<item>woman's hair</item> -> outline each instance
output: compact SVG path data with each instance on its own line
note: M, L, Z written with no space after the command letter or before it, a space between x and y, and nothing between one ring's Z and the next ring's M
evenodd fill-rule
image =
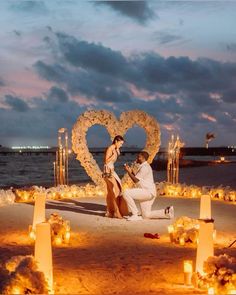
M114 137L112 144L116 143L118 141L124 141L124 138L120 135L118 135Z

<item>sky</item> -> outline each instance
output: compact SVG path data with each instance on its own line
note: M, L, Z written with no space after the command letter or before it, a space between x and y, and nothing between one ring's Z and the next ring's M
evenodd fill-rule
M104 109L114 112L117 117L124 111L135 109L143 110L156 118L161 128L161 143L164 147L172 134L178 134L187 146L203 146L206 132L214 132L216 137L209 146L227 146L236 144L236 2L232 1L60 1L52 0L48 1L0 0L0 144L5 146L20 145L56 145L57 130L62 127L68 128L70 132L79 115L89 109ZM88 143L94 146L106 146L110 139L104 128L93 126L88 133ZM126 138L128 144L144 146L145 132L138 127L128 131Z

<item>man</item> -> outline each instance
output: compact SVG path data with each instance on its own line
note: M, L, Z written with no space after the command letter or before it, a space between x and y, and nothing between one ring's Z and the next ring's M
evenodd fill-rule
M132 221L142 220L142 218L167 218L169 219L174 217L174 210L173 206L167 207L166 209L156 210L152 211L151 208L154 201L156 197L156 187L154 182L153 173L152 169L148 162L147 162L149 155L146 151L143 151L138 154L136 162L140 165L136 175L133 171L127 164L124 165L125 169L132 180L136 184L137 188L127 189L124 192L124 199L126 200L128 207L132 214L127 220ZM141 206L142 216L138 216L138 210L136 205L135 200L139 201Z

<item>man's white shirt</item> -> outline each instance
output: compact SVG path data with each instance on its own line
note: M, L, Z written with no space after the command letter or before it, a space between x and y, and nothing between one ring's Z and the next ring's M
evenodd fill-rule
M136 183L137 187L140 188L147 190L154 196L156 196L156 187L154 182L153 173L152 169L150 165L147 161L146 161L141 164L140 165L138 170L135 176L139 181Z

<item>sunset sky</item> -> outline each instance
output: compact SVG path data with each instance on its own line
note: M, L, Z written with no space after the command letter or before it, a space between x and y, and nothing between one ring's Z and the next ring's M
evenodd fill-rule
M0 0L0 145L52 145L56 144L57 128L64 127L71 129L78 116L87 109L106 109L112 111L118 116L123 110L140 109L146 111L157 119L161 126L162 143L164 147L172 133L179 134L187 146L203 146L206 132L213 132L217 135L211 146L236 144L236 2L226 1L130 1L91 2L70 0L66 1L12 1ZM100 128L93 127L89 133L89 141L91 145L106 145L108 140L106 132ZM136 128L128 133L129 144L142 144L144 137L143 131Z

